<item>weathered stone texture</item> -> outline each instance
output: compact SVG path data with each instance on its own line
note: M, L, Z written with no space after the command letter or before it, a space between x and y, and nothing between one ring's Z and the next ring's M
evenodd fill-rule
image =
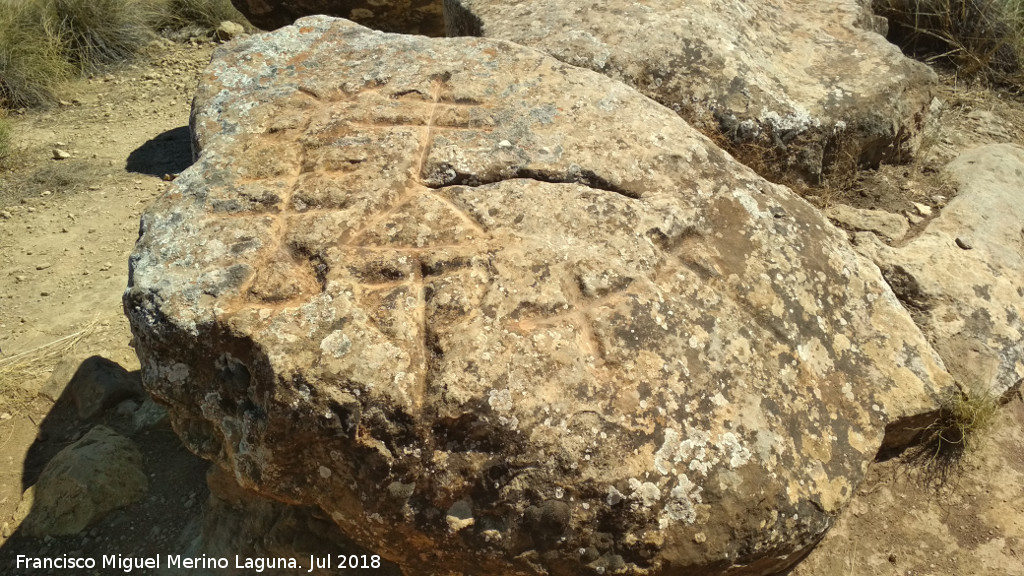
M143 497L149 484L142 468L142 456L135 444L129 439L102 425L93 428L80 439L62 450L46 465L33 488L31 509L21 527L27 534L38 537L77 534L113 510L130 504Z
M243 487L281 502L320 508L355 540L416 574L720 574L746 565L752 574L780 572L821 536L857 486L889 423L935 408L935 399L951 383L939 360L875 269L850 249L843 233L788 189L767 182L729 157L672 112L624 85L511 43L473 38L440 40L376 33L338 19L308 18L273 33L219 48L200 85L192 122L199 158L145 214L125 299L148 389L171 407L172 422L190 447L229 470Z
M965 152L948 165L945 171L960 191L918 237L899 248L891 248L869 236L861 236L858 248L875 261L904 304L911 310L952 373L966 390L976 394L999 396L1024 382L1024 147L1003 144L980 147Z
M372 28L386 31L439 37L446 34L441 0L232 0L232 4L254 25L265 30L272 30L291 24L300 17L315 15L322 15L346 18Z
M876 24L864 2L853 0L814 2L798 0L672 0L656 2L613 0L578 2L559 0L444 0L449 35L470 35L504 39L542 50L564 62L598 71L628 84L682 115L702 132L725 142L731 153L763 175L778 181L818 183L823 173L910 159L917 147L936 75L925 66L909 59L874 31Z

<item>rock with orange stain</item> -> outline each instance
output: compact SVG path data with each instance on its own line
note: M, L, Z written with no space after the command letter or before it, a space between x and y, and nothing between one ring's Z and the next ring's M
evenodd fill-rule
M621 83L511 43L480 38L432 39L374 32L345 21L315 17L219 48L198 89L191 122L198 159L145 214L124 300L149 391L168 406L176 429L193 450L217 462L245 488L282 503L321 509L346 535L415 574L722 574L746 565L752 575L783 570L819 539L851 496L889 429L931 410L951 383L940 361L873 266L857 255L825 217L787 188L767 182L723 152L671 111Z

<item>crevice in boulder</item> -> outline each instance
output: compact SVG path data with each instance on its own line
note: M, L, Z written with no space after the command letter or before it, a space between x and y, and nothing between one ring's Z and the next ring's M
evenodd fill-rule
M452 169L453 176L449 177L448 181L441 185L426 184L433 189L441 189L454 186L461 186L474 188L514 180L532 180L544 183L559 184L578 184L594 189L614 193L635 200L641 198L641 193L621 187L602 177L592 170L585 169L572 165L564 173L542 170L534 170L520 167L516 167L512 174L498 176L460 173Z

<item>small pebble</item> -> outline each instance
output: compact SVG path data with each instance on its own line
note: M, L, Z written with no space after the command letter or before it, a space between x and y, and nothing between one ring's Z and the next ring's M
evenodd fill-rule
M957 246L964 250L970 250L974 247L969 241L961 237L957 237L955 241Z
M52 151L53 159L58 160L69 159L72 155L68 152L59 148L54 148Z

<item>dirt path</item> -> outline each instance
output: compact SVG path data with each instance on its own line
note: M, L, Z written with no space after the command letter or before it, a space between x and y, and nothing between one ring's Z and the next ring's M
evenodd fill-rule
M192 161L187 126L192 91L213 47L159 41L140 64L77 82L66 89L61 107L14 116L16 144L21 148L14 170L0 176L0 493L0 573L10 573L8 559L14 554L99 554L171 551L183 526L196 515L205 496L204 463L185 451L166 424L133 437L142 452L151 490L138 505L113 513L83 535L44 541L16 536L6 543L25 511L17 511L24 490L49 456L81 436L97 421L80 422L72 408L38 393L61 358L105 357L132 371L138 368L128 325L122 311L121 296L126 284L128 258L137 237L141 211L168 186L162 175L179 172ZM54 148L70 153L70 158L54 160Z

